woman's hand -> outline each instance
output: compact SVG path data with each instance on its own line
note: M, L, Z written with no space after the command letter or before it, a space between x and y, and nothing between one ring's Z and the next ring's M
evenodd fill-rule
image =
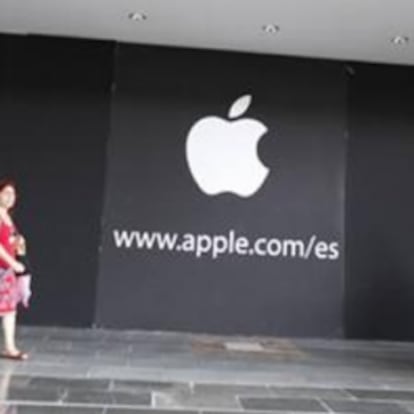
M12 269L17 273L23 273L25 270L25 266L20 262L17 261L13 264Z

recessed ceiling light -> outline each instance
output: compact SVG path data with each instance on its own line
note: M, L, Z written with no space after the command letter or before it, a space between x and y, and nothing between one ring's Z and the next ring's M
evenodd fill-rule
M398 35L399 36L394 36L391 40L392 43L396 45L404 45L408 44L410 39L409 38L408 36Z
M274 24L267 24L262 27L262 29L263 31L269 34L275 34L279 32L280 31L280 27Z
M146 15L143 13L136 12L132 12L128 14L128 18L133 21L143 21L147 20L147 15Z

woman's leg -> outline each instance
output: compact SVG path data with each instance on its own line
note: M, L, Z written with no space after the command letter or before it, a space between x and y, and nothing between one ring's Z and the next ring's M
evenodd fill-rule
M16 347L15 341L16 321L16 312L11 312L4 315L2 322L4 338L4 347L6 352L11 353L17 353L18 351Z
M2 322L4 337L4 351L0 355L1 357L6 358L18 360L25 360L28 358L28 354L19 350L16 346L15 342L16 320L16 312L12 312L4 315Z

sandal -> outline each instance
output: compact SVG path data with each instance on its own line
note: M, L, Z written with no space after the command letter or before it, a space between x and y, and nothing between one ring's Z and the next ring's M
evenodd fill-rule
M6 351L2 351L4 352L0 353L0 358L9 359L14 360L23 361L28 359L28 354L24 352L20 351L13 353Z

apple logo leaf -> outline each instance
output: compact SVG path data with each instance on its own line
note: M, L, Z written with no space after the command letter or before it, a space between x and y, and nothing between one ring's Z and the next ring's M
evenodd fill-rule
M252 100L252 96L250 95L244 95L236 100L231 107L228 116L232 119L236 118L242 115L246 112L250 105Z

